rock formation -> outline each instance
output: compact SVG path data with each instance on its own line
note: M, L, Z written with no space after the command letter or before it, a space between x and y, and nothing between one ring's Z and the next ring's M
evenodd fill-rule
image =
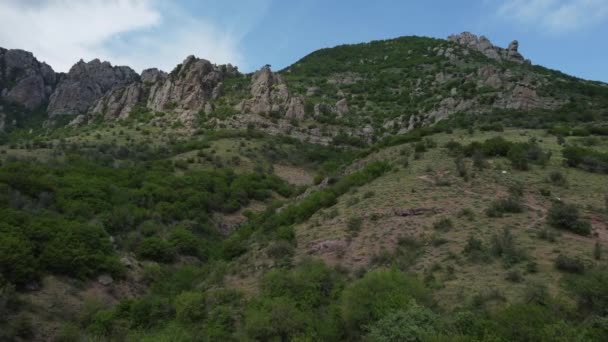
M9 102L18 104L30 109L34 109L46 103L54 88L57 78L55 73L49 65L40 62L35 58L31 52L20 50L8 50L0 48L0 99Z
M510 43L509 47L506 49L493 45L487 37L483 36L477 36L469 32L465 32L455 35L450 35L447 40L450 41L455 42L480 52L489 58L497 60L501 60L510 61L518 63L530 63L518 52L519 44L516 40Z
M139 80L139 75L129 67L123 66L113 66L108 62L103 62L96 59L86 63L81 60L72 67L65 77L62 77L55 91L50 98L48 112L50 116L65 114L85 114L94 106L99 99L103 97L106 93L118 88Z
M281 75L272 72L269 66L265 66L253 75L250 88L251 98L243 101L236 108L243 113L260 114L277 114L294 119L300 119L304 117L304 100L299 96L290 94L286 83Z

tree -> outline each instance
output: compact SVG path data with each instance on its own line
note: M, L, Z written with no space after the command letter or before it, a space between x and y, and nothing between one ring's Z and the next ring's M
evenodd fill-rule
M0 233L0 274L7 280L12 283L21 284L31 280L36 277L38 264L34 257L31 243L26 239L15 234L5 233Z
M176 311L176 315L177 319L183 322L187 323L191 323L201 321L205 316L205 306L204 297L202 293L194 292L184 292L176 297L174 306Z
M281 341L287 341L291 340L296 336L302 334L310 324L311 318L302 311L298 309L293 301L285 297L279 297L277 298L264 298L250 307L245 316L245 331L252 339L266 341L276 340Z
M377 342L410 341L415 342L424 340L424 338L437 332L439 321L439 317L432 311L413 302L408 309L395 311L370 326L366 341Z
M396 270L378 270L367 274L361 279L356 281L344 290L341 300L341 312L347 330L356 334L365 330L365 326L381 319L391 311L407 309L414 299L427 304L430 300L430 294L419 280Z
M137 253L140 258L148 259L160 262L171 262L175 257L175 250L173 246L168 242L157 237L152 237L144 239L138 248Z
M589 235L591 232L591 225L587 222L579 219L579 215L578 208L573 205L563 203L558 201L553 203L552 207L548 210L547 222L552 226L556 228L568 230L581 235Z

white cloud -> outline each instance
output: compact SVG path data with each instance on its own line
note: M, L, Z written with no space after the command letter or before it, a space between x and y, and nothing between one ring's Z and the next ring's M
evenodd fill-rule
M608 20L608 1L604 0L503 0L498 10L498 14L502 17L525 24L537 26L542 30L552 33L561 33L579 30Z
M217 63L231 62L237 64L243 60L239 47L239 41L244 33L233 28L224 28L199 18L195 18L173 2L165 2L157 0L0 0L0 46L7 48L18 48L34 52L39 60L45 61L57 71L66 71L79 59L89 60L96 58L109 61L114 64L129 65L138 71L150 67L157 67L169 71L188 55L194 54Z

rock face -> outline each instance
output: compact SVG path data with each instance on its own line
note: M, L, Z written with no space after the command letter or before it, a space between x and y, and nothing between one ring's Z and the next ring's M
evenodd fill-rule
M150 90L150 96L147 102L148 108L157 111L161 111L171 107L177 110L188 111L197 111L203 108L207 100L212 98L213 89L220 84L224 77L223 73L215 66L208 61L203 59L198 59L193 56L190 56L168 76L153 85Z
M112 90L104 95L101 99L99 99L89 112L95 114L102 114L106 119L110 119L114 118L123 119L127 118L136 105L140 103L144 94L144 88L138 83L133 83L127 86Z
M55 91L52 95L47 109L50 116L65 114L83 114L88 112L106 93L139 80L139 75L129 67L123 66L113 66L108 62L101 62L98 58L87 63L81 60L71 68L65 77L62 77Z
M139 105L154 111L163 111L170 110L176 112L180 121L188 126L192 126L195 122L197 113L202 110L209 110L210 106L209 100L219 98L223 93L223 81L226 76L238 75L238 70L230 65L215 65L204 59L200 59L193 56L189 56L169 74L157 69L148 69L143 71L141 76L130 83L116 87L101 97L89 111L89 115L102 115L105 119L117 118L122 119L127 117L135 107Z
M340 116L347 114L348 114L349 110L348 103L346 99L342 99L338 101L335 106L337 111Z
M242 101L236 108L244 113L259 114L277 114L294 119L300 119L304 117L304 100L299 96L290 94L286 83L281 75L272 72L269 66L265 66L253 75L250 90L252 98Z
M0 98L5 101L22 105L29 109L34 109L46 103L55 86L57 77L52 68L46 64L38 61L31 52L20 50L8 50L0 48Z
M519 63L529 62L518 52L519 44L516 40L510 43L509 47L506 49L493 45L485 36L477 36L469 32L465 32L455 35L450 35L448 38L449 41L455 42L480 52L489 58L497 60L504 60Z

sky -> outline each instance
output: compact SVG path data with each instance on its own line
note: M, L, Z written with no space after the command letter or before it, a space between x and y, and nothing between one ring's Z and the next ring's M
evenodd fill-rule
M320 0L23 0L0 0L0 47L31 50L39 60L47 62L57 71L66 71L80 59L87 61L96 58L109 61L115 65L128 65L139 71L153 66L169 72L189 54L206 59L218 64L232 63L244 72L250 72L270 63L276 71L318 49L343 44L413 35L444 38L451 34L467 31L486 36L496 45L505 47L514 39L519 40L521 53L532 62L583 78L608 82L608 0Z

